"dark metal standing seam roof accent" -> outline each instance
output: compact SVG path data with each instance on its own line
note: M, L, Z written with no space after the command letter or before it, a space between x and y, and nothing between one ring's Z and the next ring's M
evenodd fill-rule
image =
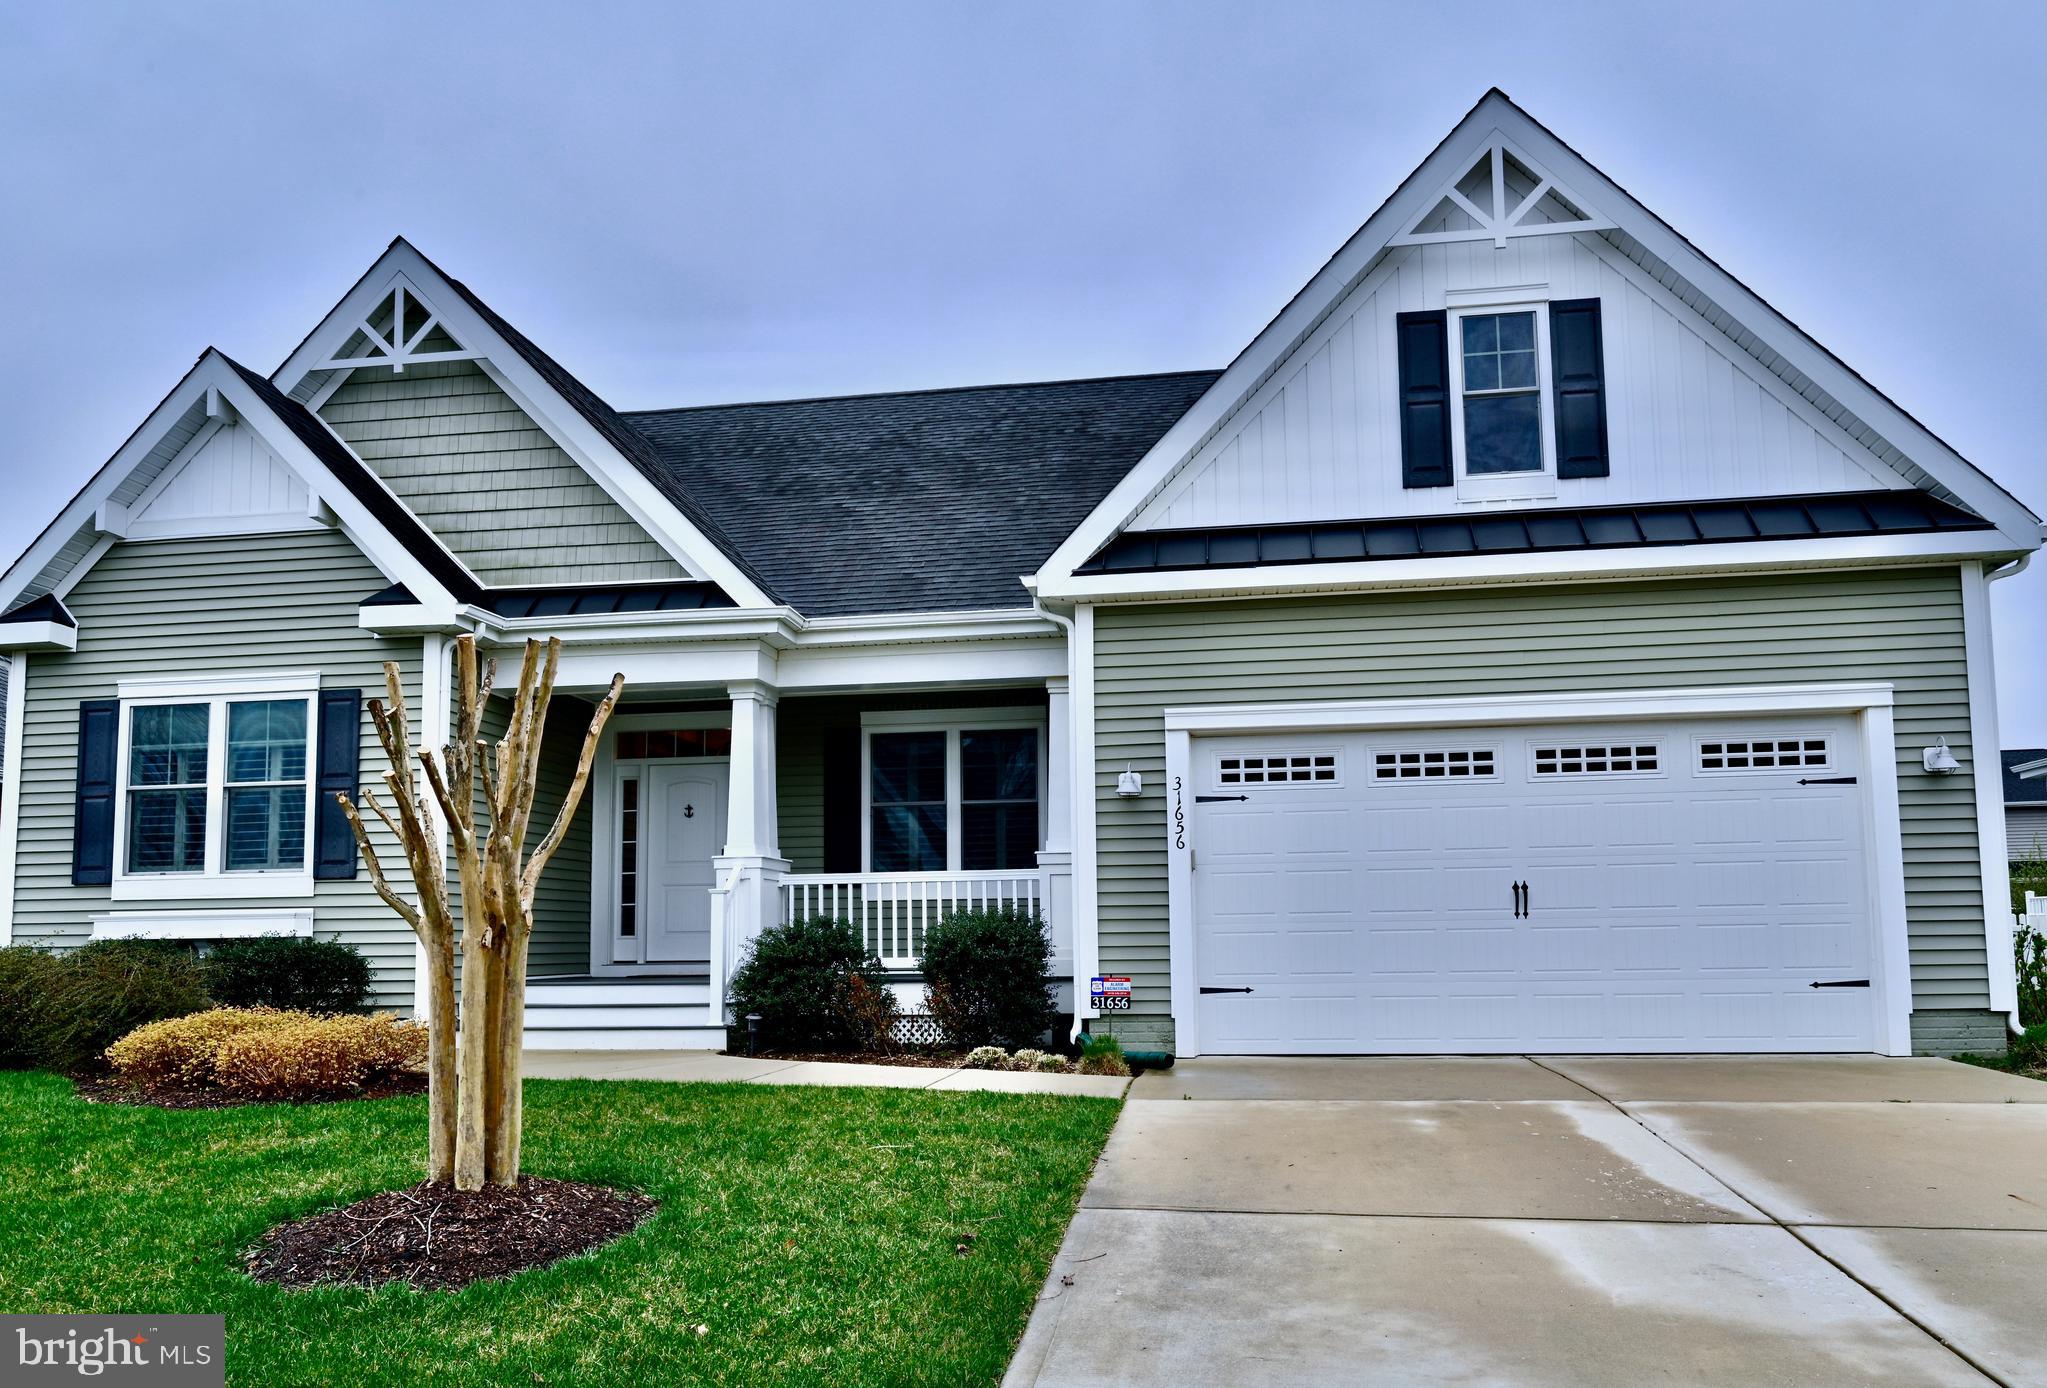
M633 412L626 419L652 443L674 485L702 501L785 601L811 616L1028 606L1019 578L1034 571L1221 373L1195 372Z
M2022 779L2015 774L2014 767L2047 758L2047 748L2003 749L2000 754L2004 799L2007 804L2037 804L2047 809L2047 778Z
M77 621L60 599L53 594L46 593L16 606L0 615L0 623L45 621L73 629L77 629Z
M1768 539L1818 538L1991 529L1989 522L1918 490L1891 491L1592 508L1568 508L1298 524L1123 532L1078 568L1080 573L1114 573L1594 549L1631 548Z

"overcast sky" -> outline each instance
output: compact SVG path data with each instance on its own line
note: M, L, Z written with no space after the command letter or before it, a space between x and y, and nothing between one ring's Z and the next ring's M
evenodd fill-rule
M270 371L388 243L403 233L621 408L1225 365L1488 87L1495 84L2034 508L2047 514L2047 172L2047 4L1810 4L1189 4L992 5L216 4L12 5L0 10L0 551L17 554L209 344ZM1994 587L2006 745L2047 744L2047 562Z

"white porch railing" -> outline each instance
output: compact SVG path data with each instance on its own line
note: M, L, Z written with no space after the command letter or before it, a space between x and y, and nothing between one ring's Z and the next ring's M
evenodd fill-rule
M868 946L888 968L915 969L920 959L926 930L947 913L959 909L1011 907L1048 916L1047 874L1042 871L975 873L874 873L788 876L782 879L782 922L819 914L849 919L859 927Z

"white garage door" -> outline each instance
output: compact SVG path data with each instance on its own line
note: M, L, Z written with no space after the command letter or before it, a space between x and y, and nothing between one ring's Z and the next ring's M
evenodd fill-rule
M1425 732L1199 737L1194 740L1193 868L1200 1044L1204 1053L1862 1051L1876 1048L1875 941L1862 831L1860 740L1847 718L1788 723L1628 722Z

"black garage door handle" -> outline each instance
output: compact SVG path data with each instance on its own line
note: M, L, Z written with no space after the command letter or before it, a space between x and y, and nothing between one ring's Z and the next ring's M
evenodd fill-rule
M1198 989L1201 994L1228 994L1237 993L1250 994L1255 990L1250 986L1238 987L1221 987L1203 986Z
M1867 988L1871 986L1871 979L1854 979L1841 981L1815 981L1809 984L1812 989L1829 988Z

